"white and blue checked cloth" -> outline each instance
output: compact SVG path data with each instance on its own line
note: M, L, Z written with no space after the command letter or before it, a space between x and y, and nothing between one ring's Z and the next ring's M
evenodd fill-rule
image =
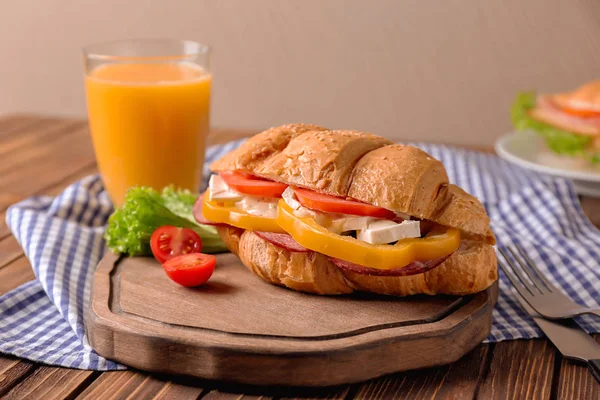
M112 209L99 177L90 176L72 185L56 198L33 197L11 206L7 213L7 222L31 263L37 278L0 298L0 352L48 364L86 369L107 370L125 368L115 362L102 358L91 349L84 335L83 311L90 294L90 285L94 269L103 254L103 227ZM515 243L521 246L552 282L579 304L600 308L600 232L590 223L581 210L578 199L569 181L536 174L509 164L492 155L432 144L416 144L444 163L452 181L480 199L487 208L500 247ZM543 336L541 331L521 309L505 276L501 273L499 301L493 315L493 326L488 342ZM209 148L207 154L207 163L218 158L242 142L234 142ZM600 332L600 321L584 317L577 320L587 332Z

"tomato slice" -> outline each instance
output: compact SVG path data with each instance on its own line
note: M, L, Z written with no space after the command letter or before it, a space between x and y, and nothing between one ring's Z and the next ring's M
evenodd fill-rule
M226 171L227 172L220 172L219 175L229 187L240 193L254 196L280 198L288 185L278 182L271 181L256 177L246 173Z
M202 240L196 232L188 228L180 228L172 226L163 226L156 229L153 233L150 240L150 244L152 252L157 261L161 263L180 255L191 253L200 253L202 248Z
M559 96L548 96L547 99L553 106L558 108L565 113L574 116L584 118L593 118L600 117L600 111L598 110L575 107L571 107L568 97L557 95Z
M216 256L200 253L193 253L177 256L167 261L163 264L163 268L170 279L183 286L190 287L198 286L204 284L212 275L214 271L216 263Z
M304 206L314 210L333 213L339 213L388 219L393 219L396 217L394 212L383 208L356 201L348 200L333 196L320 193L305 189L295 188L294 191L299 202Z
M595 110L591 110L572 108L563 105L559 107L566 113L575 116L585 118L591 118L600 117L600 111Z

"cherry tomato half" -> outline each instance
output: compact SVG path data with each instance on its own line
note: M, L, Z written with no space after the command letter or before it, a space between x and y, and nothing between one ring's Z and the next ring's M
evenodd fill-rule
M196 253L200 253L202 248L202 241L198 234L191 229L187 228L180 228L172 226L163 226L156 229L153 233L150 240L150 244L153 255L161 264L172 258L183 254Z
M317 211L325 212L338 213L389 219L395 219L395 213L387 209L356 201L348 200L341 198L304 189L295 188L294 191L299 202L304 206Z
M256 196L265 197L281 198L283 193L288 185L278 182L271 181L260 178L241 172L235 172L227 171L225 172L220 172L219 175L230 188L240 193Z
M210 278L214 271L216 262L215 256L201 253L193 253L177 256L167 261L163 264L163 268L171 280L183 286L190 287L198 286L203 284Z

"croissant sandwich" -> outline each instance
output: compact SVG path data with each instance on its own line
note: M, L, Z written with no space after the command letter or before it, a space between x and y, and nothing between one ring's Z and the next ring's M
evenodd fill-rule
M331 295L361 291L400 296L419 294L471 294L488 288L497 278L497 261L493 246L495 241L485 209L477 199L450 183L443 164L418 148L393 143L376 135L354 131L330 130L309 124L291 124L272 128L256 135L211 165L212 174L208 190L195 202L194 215L199 222L216 225L220 235L232 253L237 254L245 266L265 281L302 292Z

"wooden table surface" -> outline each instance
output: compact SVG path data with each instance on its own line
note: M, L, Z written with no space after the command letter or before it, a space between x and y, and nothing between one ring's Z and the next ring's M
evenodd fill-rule
M528 399L600 399L600 388L584 366L565 360L547 340L519 340L481 345L453 365L391 375L363 383L323 389L289 388L261 388L152 375L140 371L94 372L48 366L0 354L0 397L45 399L66 398L212 399L247 398L400 398L423 399L435 398ZM30 115L13 115L0 118L0 296L34 278L30 264L4 222L5 209L11 204L32 195L56 195L69 184L87 175L97 173L86 121ZM219 130L210 134L209 144L224 142L249 134L241 131ZM585 211L598 226L600 211L600 202L593 199L583 199ZM600 334L595 339L600 342Z

